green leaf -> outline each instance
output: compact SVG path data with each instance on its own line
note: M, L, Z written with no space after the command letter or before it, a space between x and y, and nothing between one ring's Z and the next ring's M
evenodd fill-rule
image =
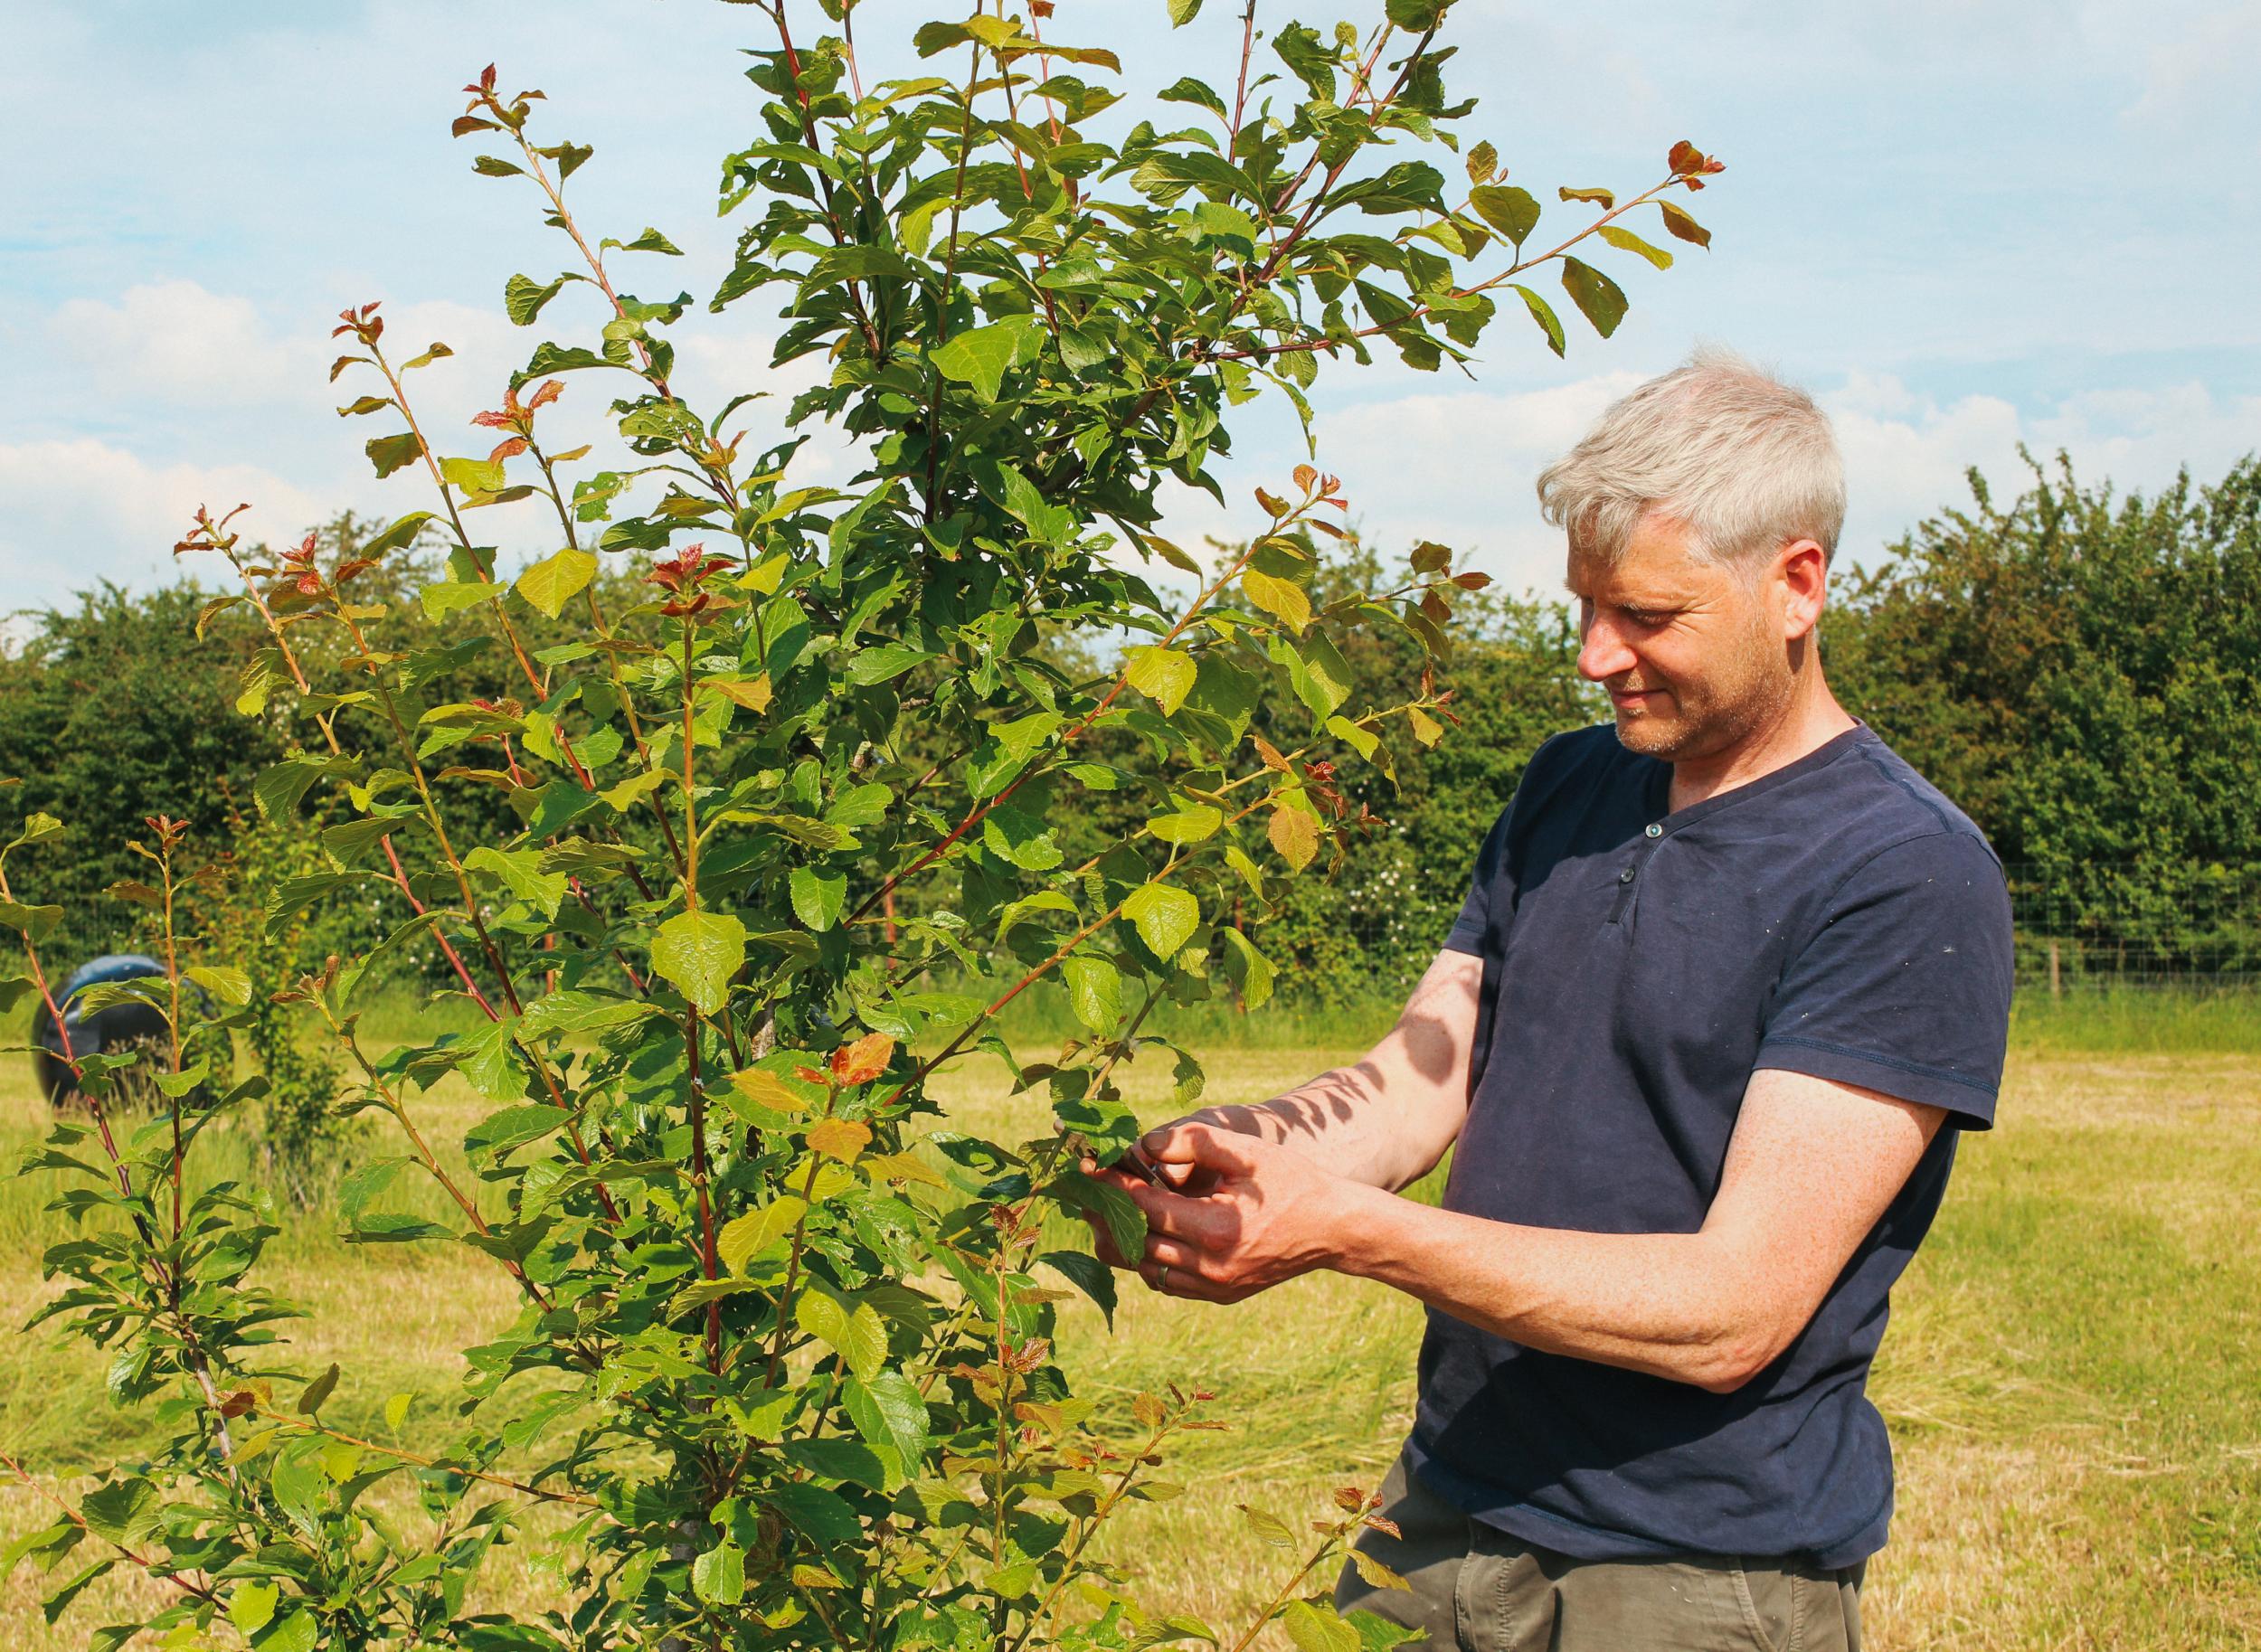
M1424 33L1438 26L1452 0L1386 0L1385 14L1390 23L1398 28L1418 33Z
M121 1546L133 1547L156 1531L162 1515L162 1503L156 1487L145 1478L113 1480L87 1494L79 1510L95 1534Z
M243 970L231 967L199 965L190 967L182 972L184 978L194 982L223 1004L239 1006L249 1004L251 995L251 983Z
M788 1463L821 1479L848 1482L883 1492L889 1487L888 1460L864 1441L842 1439L808 1439L786 1441L780 1453Z
M1166 715L1178 711L1196 682L1199 671L1193 658L1180 650L1159 647L1146 647L1134 650L1130 656L1126 676L1130 685L1154 700Z
M757 1494L761 1499L777 1509L797 1533L827 1548L852 1547L861 1540L864 1527L850 1506L834 1491L805 1482L793 1482L766 1487Z
M887 1349L885 1326L876 1312L867 1304L842 1297L819 1280L809 1279L794 1305L794 1319L802 1330L834 1349L853 1374L867 1380L875 1375L885 1363Z
M541 872L542 850L531 848L504 851L483 845L463 857L465 868L483 874L553 920L569 890L570 881L566 873Z
M914 1383L901 1371L888 1370L866 1379L851 1376L841 1389L844 1409L859 1435L871 1445L893 1452L903 1477L915 1477L920 1472L929 1444L929 1413Z
M45 1598L41 1608L49 1626L53 1626L79 1594L114 1568L118 1562L115 1558L106 1558L93 1562L71 1577L66 1583Z
M1639 254L1660 269L1670 268L1673 261L1671 254L1652 245L1620 225L1611 224L1603 227L1599 232L1604 241L1614 247Z
M1190 103L1208 109L1220 116L1225 115L1226 109L1220 95L1204 82L1191 77L1184 77L1156 95L1158 100Z
M1154 817L1147 821L1147 829L1157 838L1175 845L1185 845L1206 841L1220 829L1224 817L1223 811L1215 806L1197 803L1183 806L1173 812Z
M502 492L507 483L503 462L465 458L450 458L440 460L440 467L443 478L450 485L471 496Z
M547 1103L529 1103L503 1109L487 1117L465 1134L464 1144L467 1155L475 1160L497 1159L519 1147L555 1133L572 1117L567 1109Z
M650 946L653 968L705 1015L718 1014L726 1001L730 982L744 960L746 930L735 917L705 911L678 913L659 927Z
M401 517L381 533L363 543L359 549L360 556L374 558L412 543L425 523L434 519L434 512L416 511Z
M1515 291L1521 296L1530 314L1544 333L1550 347L1559 357L1566 354L1566 337L1561 322L1550 305L1532 289L1520 284L1512 284Z
M512 322L518 326L529 326L535 320L543 308L565 284L563 276L544 287L523 274L512 274L506 282L504 299L506 311Z
M1275 1515L1246 1505L1237 1505L1247 1524L1257 1537L1269 1545L1283 1549L1292 1549L1296 1543L1294 1532Z
M321 1638L320 1624L312 1612L302 1607L253 1641L253 1652L314 1652Z
M0 900L0 927L22 932L36 942L52 930L63 917L63 908L53 904L27 904Z
M1122 904L1122 914L1134 923L1141 939L1158 957L1168 960L1186 945L1201 920L1198 903L1193 893L1174 885L1150 882L1130 893Z
M307 1384L297 1403L297 1410L301 1415L315 1416L336 1388L340 1378L340 1366L334 1361L322 1374Z
M237 1584L230 1594L229 1619L236 1628L248 1635L264 1628L272 1619L279 1593L279 1586L273 1583L245 1581Z
M1301 1652L1362 1652L1362 1641L1358 1630L1339 1618L1330 1607L1315 1605L1306 1600L1291 1600L1282 1613L1281 1621L1291 1642Z
M515 581L513 590L532 606L553 620L559 617L568 600L590 584L597 570L597 558L591 553L567 546L528 566Z
M1017 316L957 335L931 354L933 365L946 379L967 383L984 405L996 401L1005 372L1019 359L1034 339L1038 323L1034 316Z
M1562 283L1578 307L1602 337L1611 336L1625 313L1629 304L1622 291L1608 276L1574 258L1566 257L1563 262Z
M1172 27L1181 27L1193 20L1200 10L1203 0L1166 0L1167 11Z
M1391 1652L1391 1648L1424 1638L1424 1631L1407 1628L1367 1609L1360 1608L1345 1614L1345 1620L1357 1631L1364 1652Z
M482 1095L496 1100L511 1100L524 1095L528 1081L513 1040L515 1018L480 1024L469 1033L458 1036L449 1049L466 1081Z
M839 917L845 905L847 888L846 873L827 875L806 866L794 868L789 877L790 898L796 918L809 930L820 932L830 929Z
M1036 1259L1063 1274L1092 1298L1112 1330L1117 1298L1113 1270L1095 1257L1081 1251L1050 1251Z
M1519 245L1527 239L1541 215L1541 204L1528 192L1518 186L1483 184L1471 190L1471 203L1481 218L1513 243Z
M427 618L436 622L461 610L495 599L499 595L499 588L481 581L436 581L422 586L418 597Z
M1312 614L1310 598L1300 584L1251 566L1242 576L1243 588L1252 604L1299 633L1310 625Z
M1228 975L1241 995L1244 1008L1253 1012L1271 997L1277 969L1238 928L1225 928L1222 933L1227 947L1225 960Z
M726 1222L716 1236L717 1254L724 1264L734 1272L743 1272L747 1263L782 1241L797 1226L809 1208L799 1197L788 1194L780 1194L769 1204Z
M1565 186L1558 189L1560 201L1567 203L1575 201L1600 204L1605 211L1614 206L1613 193L1607 189L1599 187L1575 188Z
M411 431L392 436L372 439L364 447L380 479L416 462L423 456L424 449L418 437Z
M1412 1584L1399 1573L1367 1552L1354 1547L1348 1558L1361 1579L1370 1587L1404 1591L1411 1591Z
M1078 1169L1061 1177L1044 1190L1047 1194L1084 1215L1095 1218L1105 1229L1119 1255L1135 1260L1143 1255L1147 1232L1147 1219L1139 1205L1122 1190L1112 1183L1098 1181Z
M932 653L901 644L887 644L858 650L851 660L847 674L850 681L859 685L868 685L889 680L939 656Z
M726 1541L694 1560L691 1578L693 1590L699 1600L714 1606L734 1606L743 1599L745 1581L743 1551L733 1542Z
M1049 871L1061 864L1065 855L1052 835L1052 823L1005 804L994 807L982 822L982 843L987 849L1026 871Z
M1120 971L1104 958L1074 954L1063 961L1060 967L1063 980L1067 989L1072 1010L1081 1023L1094 1033L1110 1034L1120 1022L1121 1012Z

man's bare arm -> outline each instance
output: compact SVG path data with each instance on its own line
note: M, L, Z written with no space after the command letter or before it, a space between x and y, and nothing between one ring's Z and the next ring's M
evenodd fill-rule
M1417 983L1392 1030L1358 1062L1327 1071L1267 1102L1207 1108L1177 1122L1205 1124L1290 1147L1337 1175L1372 1187L1394 1191L1418 1180L1442 1158L1463 1124L1483 963L1471 955L1444 950ZM1171 1185L1191 1185L1179 1166L1159 1166Z
M1726 1392L1768 1366L1808 1324L1829 1289L1913 1171L1945 1116L1941 1110L1808 1075L1762 1070L1750 1081L1714 1202L1701 1231L1689 1234L1607 1234L1526 1227L1427 1207L1332 1176L1294 1156L1211 1130L1187 1128L1149 1146L1159 1161L1202 1166L1215 1178L1206 1197L1182 1197L1142 1185L1134 1192L1152 1227L1146 1255L1149 1275L1164 1265L1171 1293L1230 1302L1314 1267L1376 1278L1479 1327L1528 1346L1642 1371Z

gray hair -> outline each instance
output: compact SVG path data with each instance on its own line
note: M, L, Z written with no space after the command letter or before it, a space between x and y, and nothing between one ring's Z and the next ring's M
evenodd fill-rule
M1714 563L1753 562L1793 540L1812 539L1829 555L1834 552L1847 505L1842 463L1828 419L1810 396L1725 350L1705 346L1681 367L1648 382L1613 405L1573 449L1541 473L1536 485L1545 518L1566 530L1575 551L1612 562L1622 557L1643 516L1657 513L1689 531L1694 554Z

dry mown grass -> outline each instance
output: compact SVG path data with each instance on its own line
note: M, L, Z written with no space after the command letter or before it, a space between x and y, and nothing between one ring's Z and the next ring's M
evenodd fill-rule
M1901 1289L1873 1392L1892 1422L1901 1469L1894 1543L1871 1569L1866 1610L1873 1647L2182 1648L2261 1646L2261 1265L2251 1236L2261 1208L2261 1065L2249 1057L2024 1055L2014 1064L1997 1133L1968 1141L1940 1225ZM1093 1312L1074 1315L1065 1338L1088 1383L1128 1393L1168 1379L1216 1388L1234 1431L1204 1437L1167 1472L1189 1487L1182 1498L1140 1510L1118 1530L1112 1549L1158 1604L1235 1622L1275 1581L1276 1565L1233 1511L1242 1502L1297 1516L1336 1483L1378 1478L1405 1427L1420 1310L1386 1289L1313 1277L1232 1310L1127 1294L1111 1337ZM336 1404L365 1417L402 1388L446 1392L454 1354L511 1313L510 1297L475 1255L343 1249L313 1226L289 1232L273 1251L272 1282L317 1310L293 1353L309 1369L337 1358L348 1374ZM0 1441L64 1474L132 1447L133 1427L103 1403L99 1358L37 1333L14 1337L0 1373ZM137 1584L106 1579L53 1630L41 1621L36 1576L0 1584L0 1648L62 1652ZM49 1228L33 1188L0 1189L0 1299L14 1324L42 1293L35 1257ZM1284 1050L1225 1053L1211 1062L1211 1096L1253 1098L1283 1088L1336 1056ZM969 1068L947 1087L956 1123L1012 1131L991 1071ZM39 1109L18 1081L0 1093L0 1147L11 1151L36 1134ZM487 1580L496 1604L532 1606L544 1581L506 1551ZM459 1137L477 1109L444 1089L429 1108L434 1138ZM38 1517L30 1492L0 1489L0 1533L14 1534Z

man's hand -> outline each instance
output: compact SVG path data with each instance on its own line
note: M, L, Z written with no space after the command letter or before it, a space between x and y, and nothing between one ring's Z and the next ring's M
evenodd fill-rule
M1354 1195L1371 1191L1331 1175L1297 1152L1253 1134L1244 1134L1197 1117L1149 1132L1133 1149L1154 1166L1159 1179L1150 1183L1120 1167L1094 1173L1122 1189L1147 1215L1149 1233L1144 1253L1134 1268L1149 1286L1167 1294L1221 1303L1236 1302L1299 1274L1336 1264L1340 1214ZM1098 1253L1116 1268L1133 1268L1099 1232Z

